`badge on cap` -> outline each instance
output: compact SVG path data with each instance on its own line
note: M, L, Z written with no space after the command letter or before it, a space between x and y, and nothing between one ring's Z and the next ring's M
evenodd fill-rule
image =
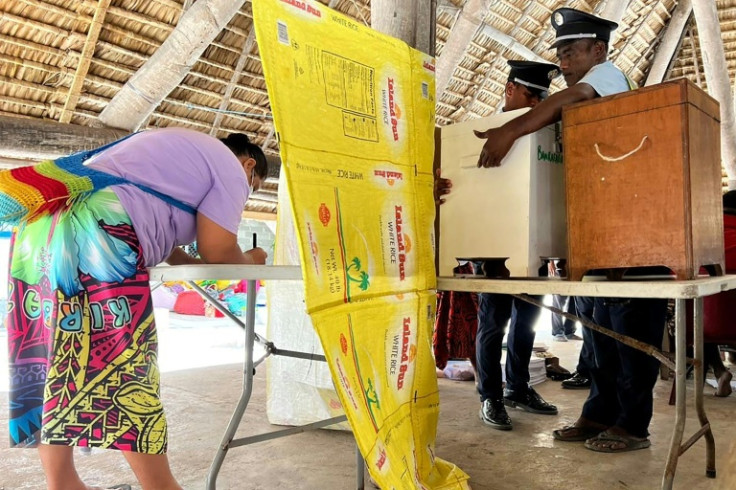
M555 25L560 26L564 24L564 15L560 12L556 12L553 17Z

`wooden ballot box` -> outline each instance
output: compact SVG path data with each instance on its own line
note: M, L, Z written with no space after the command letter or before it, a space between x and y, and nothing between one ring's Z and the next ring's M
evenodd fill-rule
M472 131L497 127L529 110L522 109L443 127L441 133L441 162L442 176L452 180L452 190L440 208L439 255L439 275L451 276L459 257L509 257L505 264L512 277L536 277L541 264L540 256L564 257L566 253L564 174L556 126L550 126L517 140L500 166L496 168L477 168L477 162L485 140L476 137Z
M724 269L723 222L722 211L719 104L695 85L685 80L678 80L570 106L563 110L563 136L568 224L568 277L577 281L590 269L615 269L642 266L667 266L681 279L695 279L701 266L709 266L710 272L721 275Z

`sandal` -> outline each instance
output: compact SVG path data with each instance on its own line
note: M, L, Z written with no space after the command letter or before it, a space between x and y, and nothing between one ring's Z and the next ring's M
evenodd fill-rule
M613 453L626 452L650 447L652 442L647 438L640 438L615 434L607 431L603 431L596 436L586 441L585 446L586 448L596 452Z
M553 436L555 440L567 442L582 442L594 437L607 429L604 427L582 426L569 425L553 431Z
M131 490L131 485L127 484L120 484L109 487L106 487L106 490Z

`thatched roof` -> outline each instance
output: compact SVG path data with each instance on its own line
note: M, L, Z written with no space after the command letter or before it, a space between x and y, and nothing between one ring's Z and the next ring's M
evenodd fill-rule
M0 115L40 118L91 126L99 123L98 115L121 88L167 38L192 0L102 0L98 2L74 0L0 0ZM244 132L273 155L277 154L267 93L257 46L252 36L252 7L248 0L205 52L179 86L168 95L146 122L144 127L186 126L222 137L230 132ZM501 90L507 77L506 60L520 58L507 41L504 45L492 33L501 33L543 58L554 61L554 52L547 49L554 35L548 23L552 10L565 5L598 13L607 0L486 0L487 10L483 18L484 26L474 34L437 105L437 124L442 125L495 112L499 106ZM630 0L612 50L612 60L635 81L643 83L677 0ZM705 88L697 29L692 21L668 77L686 76ZM717 0L731 79L736 73L736 0ZM438 0L437 25L437 57L442 57L443 47L466 1L462 0ZM336 9L366 24L370 23L370 0L321 0ZM252 211L275 211L275 181L271 178L265 193L250 203ZM93 19L97 10L102 26L95 30ZM563 88L559 78L553 88Z

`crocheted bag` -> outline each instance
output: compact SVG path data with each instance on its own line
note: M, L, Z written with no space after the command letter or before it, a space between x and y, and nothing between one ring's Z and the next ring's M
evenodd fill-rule
M131 184L187 212L194 214L196 210L178 200L154 190L147 186L133 182L121 177L102 172L84 164L89 158L134 135L129 135L121 139L95 149L80 152L54 160L47 160L35 165L0 171L0 222L15 226L22 223L31 222L40 217L69 207L97 190L113 185Z

